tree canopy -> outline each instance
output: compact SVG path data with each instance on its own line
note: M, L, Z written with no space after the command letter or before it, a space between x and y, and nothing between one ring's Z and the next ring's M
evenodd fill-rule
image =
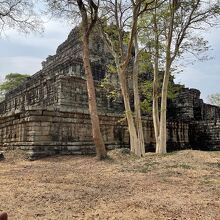
M1 99L3 99L5 94L6 93L11 90L17 87L18 86L27 79L30 75L26 74L14 73L10 73L5 76L5 81L0 84L0 93Z

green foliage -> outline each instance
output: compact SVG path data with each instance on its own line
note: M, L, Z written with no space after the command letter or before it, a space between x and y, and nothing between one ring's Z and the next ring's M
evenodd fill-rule
M115 66L115 65L110 64L106 66L108 67L107 68L105 78L102 80L100 84L101 88L103 88L107 94L107 97L113 101L117 100L120 96L120 89L119 84L117 78L118 80L117 74L117 70Z
M141 87L141 92L144 99L141 104L142 111L149 113L152 111L152 105L153 97L152 99L153 87L153 81L150 79L142 82ZM172 100L175 99L178 94L183 86L181 85L175 84L173 80L174 77L170 77L170 81L168 87L168 99ZM162 88L162 73L159 78L159 88ZM158 97L160 100L161 95L161 91L158 91Z
M110 74L117 74L117 69L115 65L110 64L108 65L107 66L107 72Z
M0 99L2 100L4 97L5 93L6 93L11 90L17 87L18 86L30 76L31 75L24 74L14 73L10 73L5 76L5 80L4 82L0 84Z
M144 99L141 103L141 108L143 112L147 112L148 113L152 111L152 96L153 86L152 81L145 81L142 83L141 90L143 97L144 95Z
M114 53L118 54L121 59L125 53L126 55L127 50L126 49L126 45L128 44L129 40L129 32L122 29L117 26L117 24L111 23L109 25L105 17L100 20L102 22L101 26L102 31L110 45L111 45L111 49L115 52Z
M174 16L174 20L171 47L170 51L173 62L180 60L181 65L186 55L191 57L192 63L196 60L204 61L212 58L206 53L210 48L208 41L204 39L202 35L201 36L202 31L206 31L210 28L216 26L219 22L218 18L220 14L220 8L219 1L182 0L184 1L174 1L174 7L175 11ZM152 61L156 56L159 60L159 67L161 71L164 68L166 52L166 42L170 26L169 22L170 20L170 1L165 1L156 10L152 10L142 16L139 21L139 30L140 28L139 38L141 43L152 56ZM154 41L157 36L158 42ZM156 20L156 26L153 24ZM158 54L155 54L157 50Z
M151 58L150 54L147 52L145 51L147 50L142 50L144 51L140 51L139 56L139 72L141 73L152 72L153 70Z

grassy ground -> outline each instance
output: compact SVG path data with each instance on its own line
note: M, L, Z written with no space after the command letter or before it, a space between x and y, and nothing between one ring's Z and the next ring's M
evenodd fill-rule
M109 151L109 159L105 161L99 162L95 161L93 157L71 156L53 157L31 162L24 160L23 154L16 152L16 155L11 152L6 153L6 159L0 162L0 212L6 211L9 216L9 220L25 220L40 219L44 220L55 219L60 220L77 219L103 220L108 219L133 220L144 219L142 220L165 219L169 220L180 219L185 219L192 220L196 219L207 220L220 220L220 152L204 152L191 150L176 152L162 156L151 154L147 154L143 159L138 159L120 150Z

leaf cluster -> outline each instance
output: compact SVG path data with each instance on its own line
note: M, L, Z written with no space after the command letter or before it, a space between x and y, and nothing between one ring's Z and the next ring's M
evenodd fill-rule
M107 94L107 97L113 101L115 101L119 98L121 93L120 92L120 87L118 82L117 71L117 70L115 66L116 65L111 64L107 65L107 66L105 78L100 82L101 89L102 87Z
M152 111L153 93L153 83L152 79L147 79L149 80L144 80L141 84L140 90L142 95L142 99L141 106L143 112L149 113ZM168 88L168 99L170 100L174 100L180 92L183 87L182 85L176 84L174 82L174 77L171 77L169 81ZM157 92L159 100L160 100L161 96L161 90L163 81L162 76L163 76L161 72L159 76L159 81L158 92Z
M26 74L12 73L5 75L5 80L4 82L0 84L0 92L2 95L15 88L18 86L27 79L30 75Z

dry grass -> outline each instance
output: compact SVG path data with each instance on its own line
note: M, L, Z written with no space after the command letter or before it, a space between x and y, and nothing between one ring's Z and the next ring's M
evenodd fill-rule
M26 161L24 155L20 152L7 152L5 161L0 161L0 212L6 211L9 215L9 220L13 220L17 219L22 220L40 219L44 220L55 219L59 220L78 219L103 220L107 219L134 220L142 219L146 220L161 219L185 219L192 220L196 219L207 220L220 220L220 152L203 152L190 150L171 153L165 156L161 156L153 154L146 154L145 158L139 159L134 156L128 154L123 150L110 151L108 160L100 162L95 161L93 157L67 156L48 158L36 161Z

